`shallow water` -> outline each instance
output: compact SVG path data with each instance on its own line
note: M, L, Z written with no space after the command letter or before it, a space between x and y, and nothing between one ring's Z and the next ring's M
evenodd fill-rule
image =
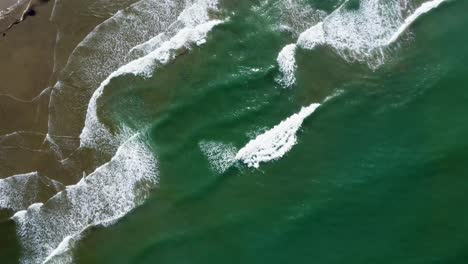
M42 205L35 205L0 224L0 257L10 263L89 263L398 263L466 263L468 259L468 214L462 209L468 188L464 163L467 154L466 89L468 65L466 1L443 1L415 19L394 43L385 44L418 8L438 1L321 1L317 0L235 1L174 1L145 0L135 3L122 1L105 22L73 51L55 89L58 105L50 104L49 134L44 147L60 161L48 170L32 167L41 175L71 186L64 190L57 184L57 195ZM138 5L154 7L163 2L172 13L157 16L159 29L142 24ZM297 42L290 68L295 82L284 82L285 74L278 56L285 45ZM325 41L303 42L305 32L323 20ZM143 57L152 58L150 67L138 72L130 61ZM218 20L222 21L206 32L202 30L205 24ZM146 48L135 52L131 48L146 42ZM66 136L74 137L73 143L59 141ZM314 103L320 104L315 111L305 111ZM64 172L72 178L54 176ZM249 155L239 150L249 148Z

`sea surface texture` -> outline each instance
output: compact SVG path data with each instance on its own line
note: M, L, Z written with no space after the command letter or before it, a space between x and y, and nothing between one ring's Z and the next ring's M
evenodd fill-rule
M468 264L468 74L468 0L74 0L6 1L0 7L0 151L0 263L5 264L197 264L220 263L269 264L300 263L329 264Z

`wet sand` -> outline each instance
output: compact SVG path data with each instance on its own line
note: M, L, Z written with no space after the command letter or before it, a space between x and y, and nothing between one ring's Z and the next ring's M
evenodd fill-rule
M31 100L47 87L53 66L53 52L55 43L56 33L55 27L49 20L53 5L52 3L38 8L36 16L27 19L16 25L8 31L4 37L0 38L0 61L2 62L0 66L0 91L23 100ZM23 11L19 10L10 15L17 19L17 15Z
M37 15L27 19L16 25L7 32L5 36L0 36L0 89L0 117L2 121L0 125L0 134L5 134L25 130L45 133L47 128L47 106L48 102L47 93L41 93L50 85L49 81L53 70L53 53L55 44L56 32L55 26L49 20L50 15L54 4L53 3L37 8ZM18 18L23 12L24 4L20 6L5 18L8 22ZM0 25L5 26L5 22Z
M59 76L75 47L99 24L111 16L118 10L136 0L121 1L119 5L100 5L90 9L89 3L95 3L94 0L68 1L59 2L55 7L55 12L52 17L55 1L50 1L34 8L34 16L29 16L6 32L5 36L0 36L0 121L0 179L5 179L17 174L29 173L37 171L41 176L56 180L66 185L73 184L82 177L81 163L82 157L76 154L66 166L58 161L64 158L57 156L57 150L46 139L49 122L49 108L55 109L55 102L49 99ZM15 6L16 0L1 1L0 10L5 10L0 17L0 32L5 29L14 22L19 20L28 6L30 0L23 0ZM73 149L78 139L67 135L52 135L54 140L73 141L68 156ZM0 210L0 221L13 213ZM37 202L44 202L54 193L48 193ZM63 123L52 123L57 126L69 126L65 119Z

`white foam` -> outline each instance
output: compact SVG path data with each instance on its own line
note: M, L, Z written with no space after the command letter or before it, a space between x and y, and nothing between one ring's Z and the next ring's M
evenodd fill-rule
M241 149L239 151L236 156L236 160L242 161L250 167L258 168L261 163L276 160L285 155L297 142L296 134L305 119L313 113L321 104L312 104L302 108L300 112L293 115L283 121L279 124L252 140Z
M150 77L157 63L165 65L174 59L177 55L177 51L183 48L190 48L190 46L194 44L199 45L203 44L208 33L215 26L223 22L219 20L212 20L196 26L192 28L184 28L173 37L170 40L160 43L159 47L145 56L135 60L121 67L110 75L104 82L104 86L108 84L111 79L126 74L141 75L146 77Z
M72 256L69 254L67 254L74 246L76 242L80 239L81 235L81 232L73 236L66 236L61 242L47 257L43 262L43 264L50 263L50 264L54 262L54 260L59 258L59 257L63 258L59 261L55 261L57 263L71 263L72 261Z
M52 191L59 191L61 188L60 184L54 181L40 176L36 171L31 173L14 175L4 179L0 179L0 209L10 209L14 211L17 211L25 209L29 206L39 206L38 202L41 200L40 193L41 189L46 188L50 189Z
M11 209L17 211L24 209L37 199L38 195L38 188L36 188L39 183L36 171L31 173L16 175L0 180L0 209ZM27 197L25 197L27 193Z
M147 55L158 48L174 34L173 32L177 32L185 27L192 28L204 23L210 20L209 14L210 10L218 11L217 4L217 0L202 0L194 1L192 0L192 4L182 11L175 22L168 26L165 32L160 33L156 36L147 41L132 48L129 52L129 54L136 54L139 58ZM189 0L186 4L190 4Z
M297 35L318 22L322 20L326 17L327 13L321 10L314 9L306 0L278 0L274 5L279 11L278 17L279 27L281 30L285 30L292 33L293 35ZM269 10L272 7L268 6L268 0L265 4L265 9Z
M40 209L43 205L43 203L33 203L35 204L31 204L28 208L27 210L36 210Z
M225 144L221 142L209 141L200 141L199 144L200 149L207 158L209 162L212 169L218 173L223 173L230 167L234 164L236 160L235 158L237 150L233 145L229 144Z
M290 44L285 46L279 54L277 60L277 62L279 66L279 68L283 75L281 79L280 78L280 83L287 87L290 86L295 83L296 79L295 76L295 72L297 67L295 58L296 44Z
M325 33L323 25L323 21L315 25L304 32L300 35L297 42L300 47L307 49L312 49L316 47L317 45L324 44L326 41L325 37Z
M414 11L411 15L406 18L404 22L398 29L389 39L385 45L389 45L396 41L404 31L405 32L408 28L413 23L422 15L426 13L427 13L433 9L438 7L441 4L447 0L431 0L433 1L426 2L424 3Z
M118 216L111 218L108 220L100 222L96 224L92 224L88 225L78 232L72 235L65 237L60 243L47 257L43 262L43 264L62 264L73 263L73 250L77 244L82 238L86 232L88 230L93 227L98 226L107 227L116 223L124 215L118 215Z
M334 49L342 57L349 62L358 61L367 63L372 68L377 67L383 63L381 56L380 48L384 46L385 42L403 21L403 8L398 1L366 0L361 0L358 10L350 10L342 7L338 9L325 18L324 21L309 29L301 34L297 42L298 46L307 49L312 49L319 45L327 44Z
M323 103L329 102L331 100L343 94L344 92L345 91L340 89L335 91L330 95L328 96L323 100Z
M77 237L87 226L100 224L104 222L113 221L126 214L136 206L142 203L149 194L150 190L158 184L157 169L157 162L151 151L145 144L141 136L137 135L132 137L119 148L115 156L107 163L97 169L93 173L86 177L86 184L79 184L70 186L53 197L42 206L31 206L26 212L22 212L13 217L17 225L17 234L23 249L21 259L21 263L27 264L32 263L41 263L48 258L48 262L65 249L71 240L67 237Z
M12 216L12 219L16 219L20 220L24 219L25 216L27 211L26 210L22 210L17 212Z
M206 22L210 20L210 11L218 11L218 0L198 0L194 1L192 5L182 11L177 20L180 21L187 27L195 27Z
M138 52L144 56L156 49L165 41L167 41L168 36L163 32L152 38L146 42L138 45L132 48L129 52L129 54L136 53Z

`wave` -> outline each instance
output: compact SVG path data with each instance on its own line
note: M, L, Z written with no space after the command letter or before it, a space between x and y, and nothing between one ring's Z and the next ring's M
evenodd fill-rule
M59 77L52 91L50 102L48 131L50 138L59 148L60 152L57 153L61 159L65 158L79 147L79 140L62 142L60 138L69 137L74 137L78 139L84 125L88 105L93 93L99 86L101 82L115 70L132 60L128 55L129 50L135 46L144 42L163 31L176 20L181 11L185 6L185 0L164 1L142 0L120 11L99 25L83 39L73 51ZM123 1L114 6L124 6ZM111 9L115 9L113 4Z
M150 77L156 67L165 65L175 59L177 55L194 45L199 46L205 43L207 35L213 27L224 22L216 19L210 20L209 12L216 7L217 0L200 0L195 2L181 13L176 22L184 26L169 39L163 42L159 41L164 37L160 34L144 43L135 47L143 51L150 47L156 48L144 56L136 59L126 64L110 74L100 85L93 95L88 106L85 124L80 137L82 147L111 151L123 139L125 139L125 133L118 132L117 135L112 135L100 121L97 115L97 101L102 95L105 88L113 78L127 74L131 74L137 76ZM163 33L167 36L171 33L167 31Z
M395 1L369 0L361 0L358 10L349 10L345 8L348 1L344 3L322 21L313 26L301 33L296 43L290 44L283 49L278 56L279 63L294 62L295 50L294 46L306 49L313 49L318 46L327 45L334 49L337 54L348 62L356 62L366 63L371 69L375 69L385 63L387 55L385 50L391 44L397 40L417 18L440 5L444 0L433 0L424 3L405 19L405 14L409 9L407 2ZM296 67L289 64L287 68L280 65L280 69L282 76L281 81L289 85L295 83L290 80L295 80L294 72L289 69Z
M30 206L27 210L16 213L12 218L17 224L17 233L22 249L21 263L40 263L54 256L47 257L62 251L64 243L71 237L77 238L86 227L93 225L97 225L120 218L145 200L149 194L150 190L158 184L158 169L157 162L150 149L145 143L141 135L137 134L124 143L117 151L116 155L107 163L101 166L88 176L83 178L78 184L69 186L64 190L56 194L43 205Z
M296 81L295 74L297 67L295 56L296 48L297 48L296 44L289 44L284 47L279 54L277 58L277 62L279 67L280 72L282 73L283 77L279 79L279 83L286 87L293 85Z
M296 134L305 119L313 113L321 104L313 104L302 108L300 112L294 114L271 129L253 139L237 152L235 159L241 161L251 167L259 168L260 163L276 160L285 155L297 142Z
M432 1L426 2L424 3L418 8L412 14L406 18L404 22L398 29L389 39L385 45L389 45L396 41L419 17L424 14L427 13L433 9L438 7L441 4L447 0L434 0Z

